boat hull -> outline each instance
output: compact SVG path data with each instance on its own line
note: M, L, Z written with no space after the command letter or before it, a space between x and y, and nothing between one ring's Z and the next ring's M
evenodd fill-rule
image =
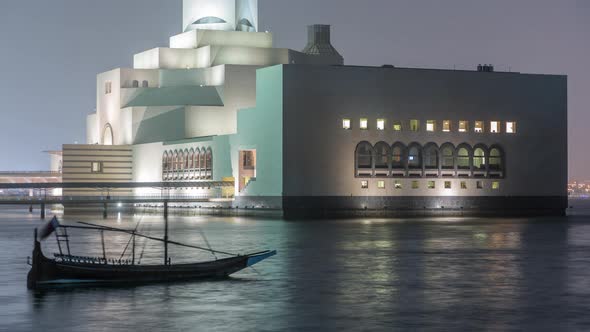
M66 262L49 259L44 256L40 247L40 243L36 242L33 254L32 266L27 279L27 285L29 289L60 287L66 285L93 284L134 284L186 281L204 279L225 278L277 253L273 251L267 251L250 255L239 256L207 262L191 264L167 265L122 265Z

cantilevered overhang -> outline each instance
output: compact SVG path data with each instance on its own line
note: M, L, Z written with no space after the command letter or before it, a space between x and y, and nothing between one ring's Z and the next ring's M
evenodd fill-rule
M123 89L127 90L128 96L123 101L123 108L132 107L181 106L224 106L221 96L217 87L211 86L181 86L177 87L147 88Z

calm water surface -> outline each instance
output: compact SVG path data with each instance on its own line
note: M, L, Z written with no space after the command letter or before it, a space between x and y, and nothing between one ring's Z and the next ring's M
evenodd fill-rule
M204 245L200 230L204 231L213 248L244 253L268 248L279 250L277 256L228 280L119 288L72 289L34 293L26 290L27 257L32 249L32 229L40 224L38 216L15 210L0 212L0 331L237 331L448 330L501 331L510 330L553 331L561 330L590 331L590 220L586 217L519 219L346 220L314 222L291 222L245 218L222 218L198 216L178 216L170 218L171 239L197 245ZM108 220L101 223L133 229L140 221L140 231L161 237L164 221L157 215L137 215ZM98 234L74 234L73 249L79 254L100 255L100 240ZM162 253L162 244L137 241L138 255L142 252L142 263L160 263ZM212 258L197 251L172 248L173 263ZM120 235L107 238L109 257L118 257L129 239ZM52 237L44 246L46 253L56 252ZM66 218L66 222L94 219L88 217Z

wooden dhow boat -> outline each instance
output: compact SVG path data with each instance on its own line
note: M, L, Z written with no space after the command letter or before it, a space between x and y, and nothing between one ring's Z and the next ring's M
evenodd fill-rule
M190 245L168 240L168 229L166 220L164 239L143 235L134 230L128 230L85 223L74 226L61 225L55 216L51 221L39 231L35 228L34 235L34 247L32 261L30 256L28 262L31 268L27 278L27 287L31 289L48 288L89 284L114 285L154 283L222 278L226 278L235 273L252 266L270 257L276 255L276 251L268 250L244 255L234 254L202 247ZM71 254L68 229L99 231L102 239L102 257L93 257L75 256ZM224 255L230 257L211 261L188 264L172 264L168 254L168 244L206 251L215 255ZM136 259L135 247L136 237L164 243L164 265L140 265ZM126 260L116 259L109 259L106 254L104 239L104 232L113 232L129 234L132 245L131 259ZM42 252L41 241L53 233L56 234L57 243L60 252L52 258L47 258Z

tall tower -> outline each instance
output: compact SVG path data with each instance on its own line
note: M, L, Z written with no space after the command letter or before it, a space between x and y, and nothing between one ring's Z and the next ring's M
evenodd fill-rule
M258 31L258 8L257 4L258 0L183 0L183 31L187 31L199 29L217 30L236 31L234 30L245 31Z

